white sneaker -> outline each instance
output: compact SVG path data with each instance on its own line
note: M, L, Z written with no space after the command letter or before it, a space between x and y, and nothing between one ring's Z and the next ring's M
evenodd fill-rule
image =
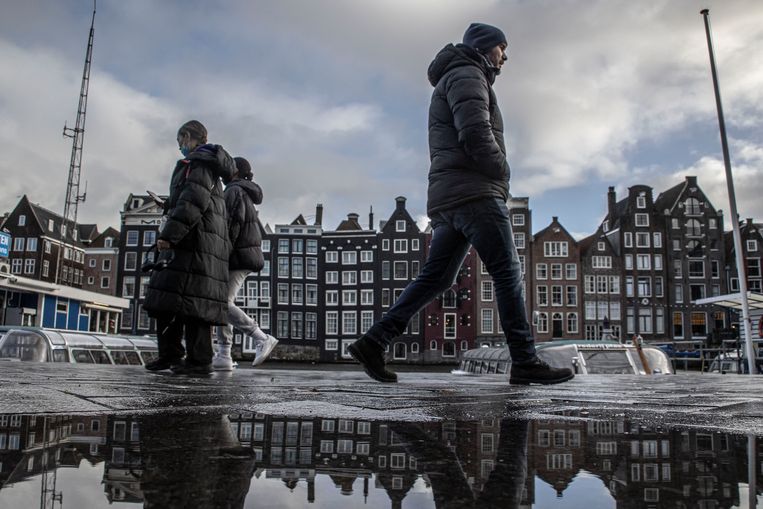
M214 356L212 360L212 366L215 371L232 371L234 368L234 363L231 357L230 352L230 345L220 345L218 352Z
M279 342L279 340L270 335L267 335L267 339L263 341L257 342L255 349L255 358L252 363L252 366L257 366L263 363L269 356L272 352L275 347Z

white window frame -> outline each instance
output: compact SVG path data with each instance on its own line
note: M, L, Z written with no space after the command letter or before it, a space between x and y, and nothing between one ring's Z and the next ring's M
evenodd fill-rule
M357 265L357 252L353 251L349 251L345 250L346 251L342 251L342 265Z
M358 328L358 319L356 311L342 311L342 320L341 329L343 335L356 335Z
M137 230L127 230L125 240L125 245L128 247L133 247L138 246L140 238L140 232ZM131 234L134 234L134 242L131 242Z
M544 257L569 257L569 245L568 241L544 241Z
M481 283L481 302L492 302L494 299L494 286L492 280L483 280Z
M492 334L494 331L494 312L492 308L483 308L481 311L480 323L481 333L486 334Z

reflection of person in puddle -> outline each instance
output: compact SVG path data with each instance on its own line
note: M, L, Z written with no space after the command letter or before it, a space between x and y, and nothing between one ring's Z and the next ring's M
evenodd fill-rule
M195 413L182 415L149 415L140 418L140 441L143 470L141 481L145 508L243 508L255 466L255 458L251 449L242 447L232 432L227 416Z
M479 494L474 492L455 452L439 439L431 436L414 423L397 423L391 426L394 432L406 442L406 450L415 458L420 469L426 474L431 484L435 505L438 509L470 507L477 509L491 508L514 509L518 508L521 502L527 474L528 421L503 418L500 425L500 434L494 468Z

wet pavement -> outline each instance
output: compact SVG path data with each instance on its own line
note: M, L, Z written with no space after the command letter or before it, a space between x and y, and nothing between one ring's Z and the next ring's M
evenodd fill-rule
M510 387L503 376L460 377L446 373L401 372L398 385L373 383L361 371L249 369L197 379L149 373L141 368L3 362L0 366L0 507L106 507L118 502L120 507L439 507L587 507L699 507L704 508L763 507L763 377L696 374L668 376L580 376L569 383L546 387Z

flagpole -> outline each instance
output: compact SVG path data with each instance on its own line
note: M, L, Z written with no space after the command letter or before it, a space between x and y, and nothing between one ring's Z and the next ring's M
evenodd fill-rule
M749 315L749 305L747 291L747 283L742 246L739 218L737 211L735 193L731 168L729 150L715 61L709 22L709 9L704 9L700 11L703 16L714 88L719 125L722 148L731 213L731 218L741 301L742 309L743 330L745 341L747 361L750 374L755 374L755 358L751 334L751 323Z

